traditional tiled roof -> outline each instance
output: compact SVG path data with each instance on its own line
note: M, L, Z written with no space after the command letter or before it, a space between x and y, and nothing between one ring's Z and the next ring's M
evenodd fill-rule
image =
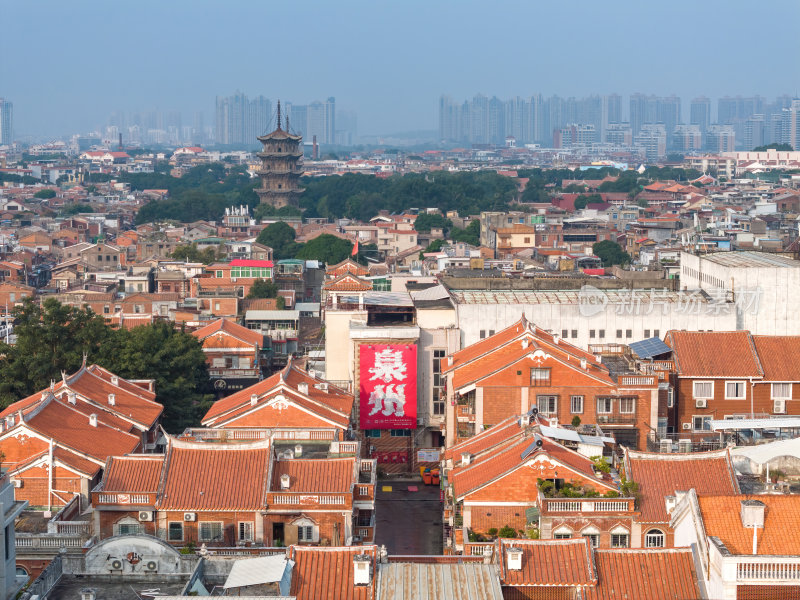
M251 403L252 395L258 396L257 406L268 401L281 390L292 400L312 412L316 412L325 419L334 420L346 428L353 406L354 396L332 385L327 385L327 391L323 389L325 382L310 375L290 363L286 368L266 379L214 403L202 420L203 425L219 426L228 420L254 408ZM301 383L308 385L308 394L300 394L299 389Z
M224 318L222 318L192 332L192 334L200 340L204 340L206 338L219 333L225 334L253 345L258 344L260 348L264 342L263 335L255 331Z
M292 573L290 595L295 596L297 600L317 600L322 597L334 600L374 600L376 593L376 546L329 547L292 546L289 557L295 564ZM354 585L354 559L355 555L367 555L370 561L371 583L367 585Z
M626 476L638 484L641 497L640 501L641 521L667 523L670 519L666 510L665 497L675 495L676 491L687 491L694 487L698 496L715 495L732 495L740 493L728 450L681 454L648 453L626 450L625 462Z
M164 455L129 455L123 456L110 457L106 464L103 477L103 492L157 492L164 463Z
M682 600L702 598L691 550L687 549L613 549L595 550L594 557L598 580L598 585L584 589L582 598L593 600L645 599L650 600Z
M699 496L698 500L706 535L718 537L732 554L751 555L753 548L753 529L743 527L741 519L741 502L747 500L756 500L765 503L764 528L757 531L757 555L800 555L800 537L796 533L800 528L800 495L760 495L750 496L738 495L736 496Z
M352 273L358 276L363 276L368 275L368 271L367 267L363 266L349 258L347 258L341 262L326 268L326 273L330 276L336 277L347 272Z
M371 282L363 280L356 276L349 273L344 273L333 280L324 284L323 289L329 291L368 291L372 290L372 286Z
M460 443L446 449L443 455L444 460L452 458L456 464L463 453L468 453L472 455L481 453L511 438L522 434L523 430L519 425L519 416L513 416L495 425Z
M98 413L97 427L90 425L88 416L76 409L55 399L51 399L48 404L26 421L28 426L45 437L52 438L59 444L104 462L110 455L130 453L137 449L141 440L140 436L121 431L104 423Z
M580 587L595 585L597 578L592 560L590 542L584 538L563 540L499 540L500 555L498 559L501 581L504 586L522 587L527 586L560 586ZM518 548L522 550L522 570L509 570L506 553L509 548Z
M598 488L616 489L610 480L603 480L594 475L592 460L573 451L542 436L542 447L537 449L531 448L534 443L534 437L522 437L518 440L510 442L495 452L487 454L481 460L466 466L454 468L449 475L449 480L452 484L455 497L460 498L471 492L484 486L524 465L534 457L542 453L548 457L587 479L596 482Z
M515 339L525 331L527 326L527 322L523 317L520 321L498 332L494 335L479 341L463 349L452 354L445 370L449 371L464 365Z
M330 493L335 492L350 493L354 478L355 459L351 457L335 459L307 459L275 460L273 464L273 471L271 487L271 491L281 491L281 476L288 473L290 479L289 492Z
M245 510L258 510L265 505L266 481L271 449L267 443L259 442L252 444L211 444L206 442L194 443L171 439L167 450L164 474L161 485L158 508L169 510L204 511Z
M749 333L745 331L721 332L694 332L673 330L668 332L665 341L672 349L678 375L686 377L761 377L763 372Z
M754 335L752 337L764 374L764 381L800 381L800 336L766 336Z

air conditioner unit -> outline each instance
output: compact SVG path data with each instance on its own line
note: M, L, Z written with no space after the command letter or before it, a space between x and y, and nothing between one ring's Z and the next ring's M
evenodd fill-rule
M696 408L707 408L707 399L697 399L695 400L696 404Z
M785 400L773 400L773 413L778 414L784 414L786 411L786 407Z
M186 522L192 522L196 521L196 513L188 512L183 514L183 520Z
M144 565L144 570L147 572L154 572L158 571L158 562L155 560L148 560Z
M23 486L23 480L16 479L12 481L12 484L14 488L22 488Z
M123 563L122 559L118 558L112 558L107 561L107 568L111 571L123 571Z
M684 430L691 430L692 428L692 424L690 423L684 423L683 422L682 427Z
M660 451L663 453L671 453L672 451L672 441L669 439L661 439L660 442Z
M149 522L153 521L153 512L151 511L140 511L139 513L138 520L142 522Z

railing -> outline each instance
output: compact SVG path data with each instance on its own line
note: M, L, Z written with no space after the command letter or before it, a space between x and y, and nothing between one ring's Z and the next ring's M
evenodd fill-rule
M338 454L354 454L357 452L359 444L358 442L339 442L338 447Z
M739 563L736 565L737 569L737 581L769 580L788 581L795 581L800 580L800 562L787 563L783 562L768 562L762 563Z
M581 513L594 512L630 512L633 510L632 499L573 499L569 500L555 499L544 499L543 506L545 512L577 512Z
M312 505L316 504L323 505L346 505L346 498L344 495L328 496L323 496L316 494L290 494L276 493L273 497L272 504L281 505Z
M149 505L154 504L149 495L143 494L108 494L100 493L98 496L98 502L104 504L114 504Z
M15 539L15 547L20 550L34 550L38 549L49 550L64 548L71 548L82 549L90 538L86 536L55 535L51 534L35 534L17 533Z
M90 531L90 521L57 521L54 523L55 527L55 533L63 535L88 535Z
M642 372L648 374L653 374L657 372L672 371L674 370L674 361L654 361L652 362L641 362L639 366Z
M484 556L487 551L492 552L494 551L494 544L464 542L464 552L462 554L472 556Z
M243 368L239 369L235 368L209 368L208 371L210 376L215 377L258 377L260 373L258 369L246 368L248 369Z
M273 437L275 439L315 440L330 441L334 440L334 432L331 430L307 430L305 431L275 431Z
M657 385L657 377L650 375L628 375L628 376L619 376L619 384L622 386L647 386L649 387Z
M632 425L636 424L636 414L631 414L629 415L597 415L597 424L602 425Z
M456 405L456 414L457 418L465 418L468 420L475 420L474 408L468 405Z
M262 333L267 336L272 340L275 341L279 340L296 339L298 338L298 329L263 329Z
M366 500L374 500L374 486L371 484L357 484L355 487L355 500L359 501Z

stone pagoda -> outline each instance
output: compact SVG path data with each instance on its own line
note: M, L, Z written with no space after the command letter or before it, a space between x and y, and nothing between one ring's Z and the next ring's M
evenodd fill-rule
M302 172L301 161L303 155L302 136L289 134L289 120L287 115L285 131L281 125L281 113L280 102L278 102L277 111L277 127L273 132L257 138L263 145L262 151L257 154L262 163L261 168L256 172L261 179L261 187L256 189L262 203L269 204L276 208L287 206L298 206L299 197L303 190L299 185L299 179Z

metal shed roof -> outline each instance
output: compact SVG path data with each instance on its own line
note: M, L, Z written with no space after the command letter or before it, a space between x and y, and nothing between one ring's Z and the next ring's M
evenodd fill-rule
M495 566L478 563L391 563L379 565L380 572L378 600L502 600L503 596L498 575Z

